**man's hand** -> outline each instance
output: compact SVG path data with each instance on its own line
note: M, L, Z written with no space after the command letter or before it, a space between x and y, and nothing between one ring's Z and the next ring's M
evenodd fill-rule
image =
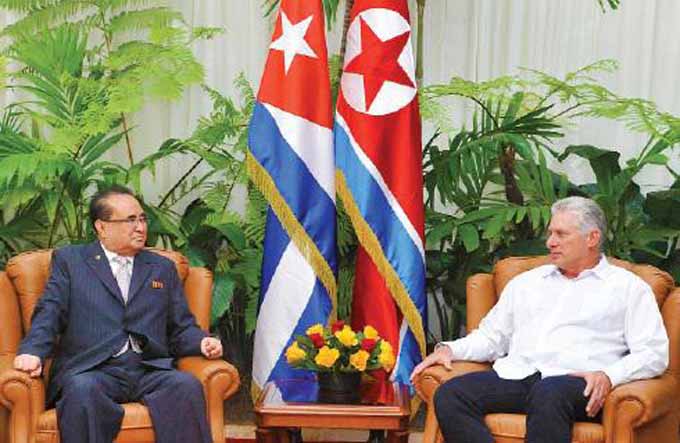
M410 378L411 382L413 382L416 376L428 367L439 363L449 370L452 368L451 363L454 358L453 354L449 346L439 346L419 364L412 371Z
M21 371L28 373L31 377L35 378L40 376L42 371L42 366L40 358L36 356L28 354L21 354L16 356L14 360L14 368Z
M221 342L219 339L212 337L204 337L201 342L200 346L202 354L209 359L216 359L222 357L223 351Z
M570 375L583 378L586 382L586 387L584 391L584 396L589 397L589 401L586 407L586 412L589 417L595 417L603 406L609 392L611 391L612 387L611 381L604 371L593 371L591 372L579 372L568 374Z

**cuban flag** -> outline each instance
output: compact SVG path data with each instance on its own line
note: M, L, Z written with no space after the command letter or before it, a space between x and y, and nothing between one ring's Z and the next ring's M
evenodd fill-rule
M247 159L248 174L270 203L265 233L260 302L255 335L253 369L253 395L257 394L267 381L301 377L301 371L289 368L284 353L296 335L304 334L308 327L317 323L326 323L335 305L337 267L336 246L336 220L332 109L323 11L320 0L282 0L249 129L249 151Z
M409 384L409 375L415 365L421 361L426 352L424 327L426 312L421 128L418 105L407 0L356 0L351 13L334 130L337 190L352 221L360 243L357 259L351 323L355 329L370 323L393 345L398 357L390 379ZM386 398L384 390L379 398Z

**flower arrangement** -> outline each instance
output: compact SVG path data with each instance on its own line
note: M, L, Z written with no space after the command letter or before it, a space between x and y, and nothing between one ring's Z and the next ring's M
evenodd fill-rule
M392 347L389 342L381 338L374 327L367 325L362 331L356 332L341 321L335 321L329 329L319 324L313 325L306 330L306 334L298 336L286 351L286 358L289 364L296 368L306 369L318 372L360 372L377 369L391 370L395 363L395 359Z

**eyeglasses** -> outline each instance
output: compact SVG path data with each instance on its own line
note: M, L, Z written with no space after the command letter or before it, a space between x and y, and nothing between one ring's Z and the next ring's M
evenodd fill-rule
M148 221L148 217L145 215L138 216L140 217L135 216L131 216L127 218L123 219L115 219L103 220L101 221L112 223L127 223L129 227L133 228L138 224L146 225Z

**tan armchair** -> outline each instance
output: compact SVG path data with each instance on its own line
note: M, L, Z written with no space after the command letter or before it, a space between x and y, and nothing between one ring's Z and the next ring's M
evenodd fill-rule
M45 410L45 387L48 382L46 378L31 379L28 375L12 368L14 358L21 339L29 328L32 312L48 278L51 255L51 249L20 254L9 261L4 272L0 272L0 443L57 443L59 439L55 409ZM208 360L201 357L187 357L178 360L178 369L192 374L200 380L204 387L208 417L214 443L225 443L224 428L223 402L237 391L240 383L238 372L233 366L222 360ZM153 250L175 262L180 278L183 282L189 306L201 328L208 331L211 305L212 274L204 268L189 267L187 259L179 253L161 250ZM147 408L140 403L128 403L124 405L125 415L116 442L154 442L154 433Z
M611 263L621 266L637 274L652 287L661 311L670 340L670 364L667 372L658 378L632 382L618 386L609 395L603 408L603 424L577 422L573 427L572 442L585 443L661 443L678 441L678 427L680 383L680 300L680 288L675 288L671 276L651 266L634 264L610 258ZM496 302L500 293L510 279L520 273L546 263L547 257L518 257L501 260L497 263L492 274L476 274L467 280L467 330L473 330ZM423 443L442 443L442 438L434 411L433 401L434 393L440 384L451 378L465 373L490 369L491 363L455 362L451 372L440 366L429 367L414 382L419 396L427 403L427 412ZM525 416L521 414L497 414L487 414L485 421L497 443L520 443L524 441L525 431Z

